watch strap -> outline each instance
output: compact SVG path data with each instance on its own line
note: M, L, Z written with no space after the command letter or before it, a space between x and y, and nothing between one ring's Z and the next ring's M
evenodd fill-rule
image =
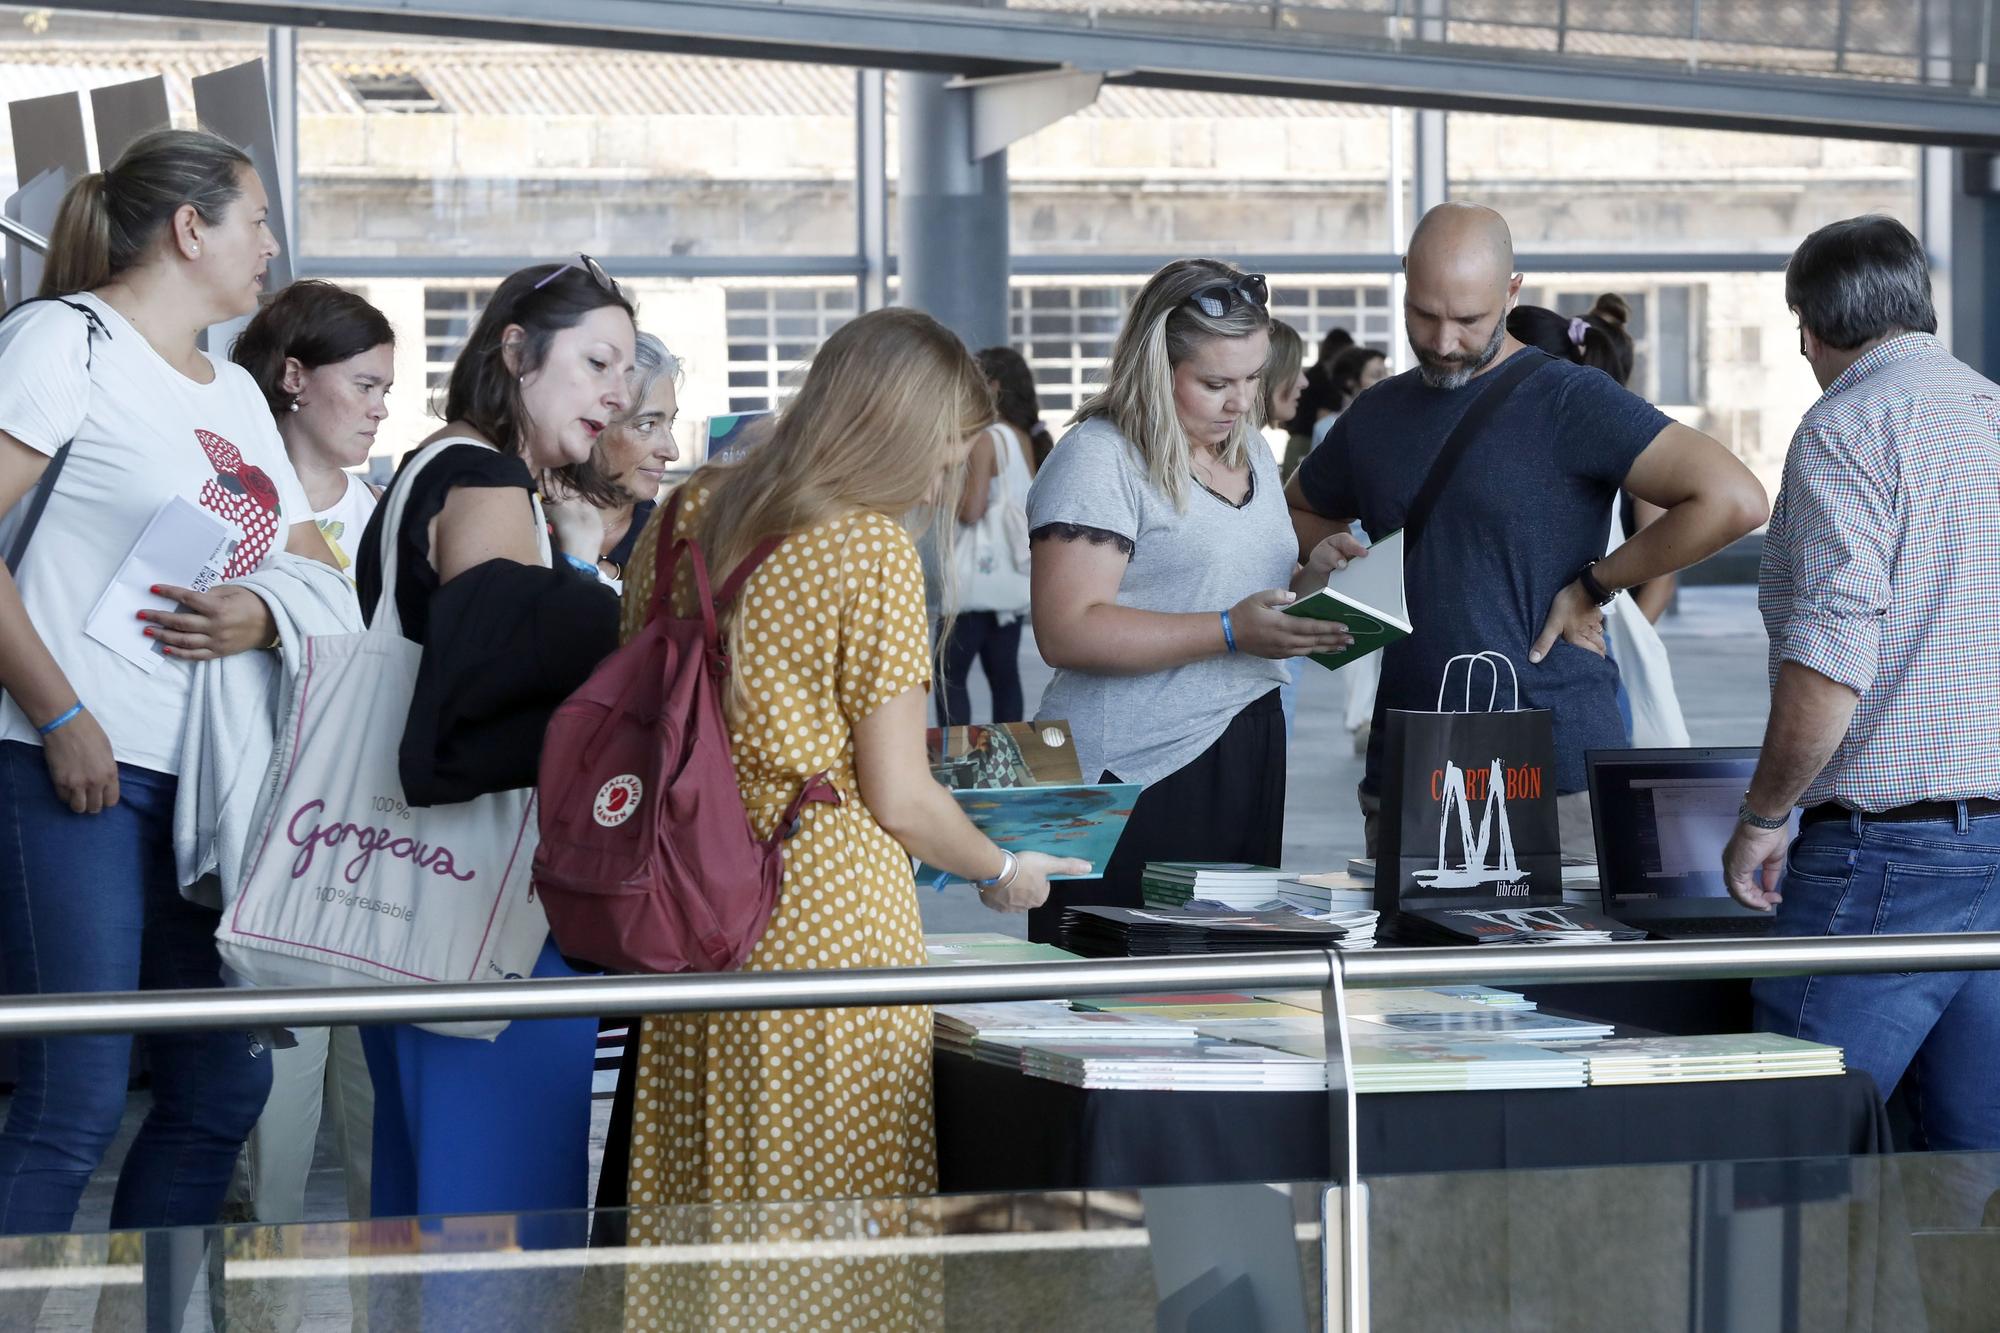
M1598 561L1593 560L1585 565L1578 574L1578 580L1596 605L1602 607L1612 601L1617 593L1605 588L1594 574L1594 567Z
M1739 806L1738 821L1751 827L1766 831L1776 831L1787 827L1790 821L1790 812L1774 819L1757 814L1751 807L1746 794Z

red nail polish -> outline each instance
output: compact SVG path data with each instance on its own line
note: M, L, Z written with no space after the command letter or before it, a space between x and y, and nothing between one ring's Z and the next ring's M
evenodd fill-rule
M142 633L147 637L155 637L155 628L148 626Z
M152 585L149 589L150 592L155 595L162 595L162 590L160 586L156 585Z
M136 614L136 619L140 621L146 621L148 617L146 612L141 611Z
M160 651L163 655L172 655L173 651L170 647L161 644Z

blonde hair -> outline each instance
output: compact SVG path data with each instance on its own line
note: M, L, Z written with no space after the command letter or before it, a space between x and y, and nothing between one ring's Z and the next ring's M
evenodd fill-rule
M1274 421L1276 394L1296 384L1303 366L1303 343L1297 331L1288 324L1273 319L1269 324L1270 346L1264 374L1262 400L1264 424L1285 427L1290 423Z
M52 230L39 295L49 297L95 289L140 263L182 205L192 205L203 221L215 226L243 193L242 172L255 170L246 152L218 136L201 130L161 129L134 141L108 170L81 175L67 188Z
M1114 346L1104 389L1084 402L1071 424L1102 416L1108 419L1144 458L1150 481L1180 509L1187 507L1192 450L1174 404L1173 368L1190 358L1202 342L1214 338L1241 339L1268 328L1271 319L1264 308L1242 299L1231 299L1221 317L1207 315L1189 299L1204 288L1243 281L1245 272L1221 260L1195 258L1172 261L1154 274L1134 297ZM1262 422L1240 419L1219 454L1223 466L1234 468L1247 464L1249 441Z
M938 495L936 508L924 504L940 485L952 492L962 487L964 467L955 465L954 449L994 419L993 402L984 375L959 339L925 313L894 307L864 314L840 328L817 350L797 395L782 409L769 433L737 461L704 464L689 481L707 488L691 534L700 543L713 578L721 580L764 538L801 533L844 513L867 509L900 520L922 507L928 515L956 513L956 494ZM946 567L951 566L956 523L940 522L935 533ZM740 618L726 613L730 655L740 657Z

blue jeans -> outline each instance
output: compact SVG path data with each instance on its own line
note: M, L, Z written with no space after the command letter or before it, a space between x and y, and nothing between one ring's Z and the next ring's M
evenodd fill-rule
M1994 1150L2000 1143L2000 971L1962 973L1857 974L1760 980L1752 986L1757 1025L1761 1030L1843 1046L1848 1067L1869 1072L1886 1100L1909 1070L1916 1074L1919 1125L1927 1147L1934 1150ZM1775 931L1784 936L1843 936L2000 931L2000 816L1967 818L1962 805L1958 819L1911 823L1831 821L1806 826L1792 846Z
M97 815L76 815L56 796L39 747L0 741L0 943L8 992L24 994L220 987L222 983L214 936L219 916L180 897L172 842L175 778L120 764L120 802ZM114 1229L214 1224L218 1216L236 1159L269 1094L270 1062L256 1053L250 1033L238 1030L151 1034L144 1038L152 1072L153 1104L120 1173L110 1220ZM0 1141L0 1235L68 1231L85 1187L118 1130L125 1110L133 1036L120 1034L18 1041L18 1081Z

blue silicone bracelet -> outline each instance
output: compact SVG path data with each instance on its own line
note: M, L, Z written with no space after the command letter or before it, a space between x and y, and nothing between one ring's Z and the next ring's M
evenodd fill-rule
M84 711L83 706L79 701L71 706L68 710L49 722L37 728L38 734L47 736L70 722Z
M1223 631L1228 652L1234 655L1238 650L1233 631L1229 610L1223 610L1220 614Z
M598 576L598 570L595 565L567 552L562 552L562 558L573 568L594 578Z

